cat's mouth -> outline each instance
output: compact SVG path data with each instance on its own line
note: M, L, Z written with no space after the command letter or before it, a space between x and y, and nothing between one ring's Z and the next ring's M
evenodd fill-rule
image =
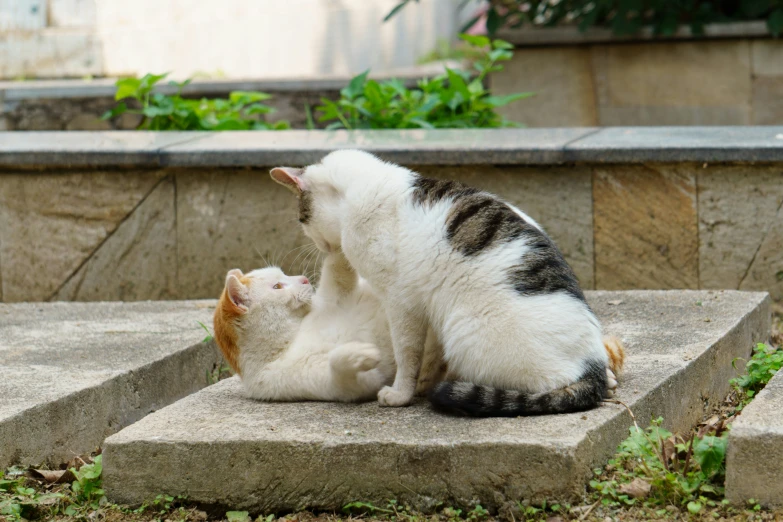
M311 285L308 284L303 286L300 290L294 293L294 300L298 307L312 304L313 290Z

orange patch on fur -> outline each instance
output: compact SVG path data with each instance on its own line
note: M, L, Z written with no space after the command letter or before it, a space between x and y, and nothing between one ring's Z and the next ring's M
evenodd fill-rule
M242 310L237 307L230 299L226 290L224 289L215 312L213 321L214 325L214 337L226 361L237 374L242 375L242 371L239 365L239 349L237 343L238 341L236 329L236 322L242 314Z
M617 375L619 375L623 367L625 358L625 350L621 342L618 338L611 336L605 336L603 339L604 346L609 358L609 368Z

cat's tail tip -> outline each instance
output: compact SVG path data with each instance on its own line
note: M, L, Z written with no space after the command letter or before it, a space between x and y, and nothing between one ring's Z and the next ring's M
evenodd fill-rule
M625 360L625 349L619 338L607 335L603 337L603 343L608 356L608 367L615 375L619 376L624 366Z

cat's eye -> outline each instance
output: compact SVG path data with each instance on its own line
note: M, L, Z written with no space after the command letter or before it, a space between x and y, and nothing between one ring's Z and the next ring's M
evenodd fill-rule
M283 287L284 286L280 283L278 283L273 286L273 289L282 289Z

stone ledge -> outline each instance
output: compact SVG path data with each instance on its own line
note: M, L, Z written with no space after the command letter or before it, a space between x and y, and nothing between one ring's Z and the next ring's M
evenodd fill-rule
M580 498L592 468L605 462L628 432L630 418L624 407L612 403L582 414L505 419L467 419L438 415L422 402L405 409L382 409L374 403L351 405L328 403L264 403L242 398L237 378L208 388L151 415L106 440L104 447L104 486L111 501L136 505L161 493L186 496L192 501L264 513L307 508L336 508L355 500L381 502L393 497L423 510L432 509L439 500L461 506L477 500L490 509L497 509L507 501ZM734 372L730 363L736 357L747 357L754 342L769 336L769 299L766 293L687 291L637 291L629 292L587 292L588 298L610 334L622 336L628 351L627 370L616 397L630 406L641 422L662 414L667 426L682 431L703 417L703 407L722 402Z
M654 35L651 27L645 27L637 34L626 36L615 36L611 29L596 27L589 28L585 31L580 31L576 26L545 27L500 30L498 37L521 47L629 42L635 42L642 41L651 43L661 41L727 39L767 37L772 37L765 21L743 21L745 22L719 23L704 25L704 35L694 35L690 27L686 25L680 26L674 34L669 36Z
M209 323L214 301L182 301L177 302L109 303L38 303L7 305L0 304L0 469L13 464L36 465L46 462L56 465L77 455L95 450L106 437L146 415L206 386L206 373L220 359L213 344L199 343L205 334L196 321Z
M781 477L781 449L783 445L783 373L778 372L733 424L730 432L726 463L726 498L739 507L752 498L766 507L783 507L783 481Z
M316 91L338 91L347 85L351 76L324 76L316 78L259 79L196 79L182 89L184 95L205 95L226 94L233 91L289 92ZM35 99L108 97L113 98L116 90L115 83L118 78L100 78L92 80L54 80L0 81L0 99L9 102ZM453 67L459 64L448 61L386 71L382 74L370 75L370 77L379 80L395 78L402 80L407 86L414 86L420 78L444 73L444 66ZM166 82L156 87L156 92L171 94L178 92L179 88Z
M513 129L333 131L296 130L273 132L154 132L132 131L84 132L0 132L0 166L167 166L208 167L288 164L299 165L315 162L328 152L341 148L360 148L377 154L391 161L412 165L433 165L495 164L526 165L571 163L732 162L783 162L783 126L759 126L753 127L669 127Z

